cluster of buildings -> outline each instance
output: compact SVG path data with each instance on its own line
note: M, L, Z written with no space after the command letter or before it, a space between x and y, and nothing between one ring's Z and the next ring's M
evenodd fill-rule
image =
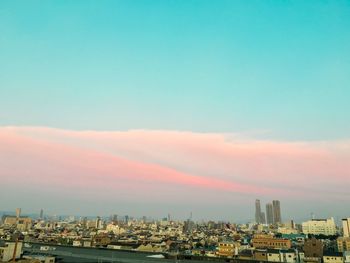
M267 203L266 206L266 213L262 212L261 208L261 204L259 199L256 199L255 204L255 219L256 223L261 224L279 224L282 222L281 213L280 201L278 200L273 200L272 203Z
M313 219L297 224L292 221L282 223L281 216L280 203L277 199L266 205L266 222L263 218L259 199L255 201L256 214L256 222L244 224L234 224L226 222L193 222L192 220L180 221L171 220L170 216L161 220L148 220L144 217L140 219L130 218L126 216L120 219L115 214L109 218L78 218L73 217L57 218L44 218L42 210L40 216L34 219L29 217L21 216L20 210L13 216L6 215L1 218L0 227L0 261L6 262L14 258L18 259L26 255L26 247L33 243L42 243L43 245L58 246L62 245L76 247L100 248L158 253L173 257L188 259L194 259L219 260L236 262L240 261L307 263L350 263L350 218L343 219L338 227L333 218L327 219Z

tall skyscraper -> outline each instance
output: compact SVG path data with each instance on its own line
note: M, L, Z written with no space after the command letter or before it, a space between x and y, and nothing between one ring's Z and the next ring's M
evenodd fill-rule
M343 233L343 237L350 237L350 218L345 218L347 219L342 219Z
M257 199L255 201L255 219L256 223L261 223L261 208L260 201L261 200Z
M267 224L274 224L273 210L273 206L272 203L267 203L266 206L266 214Z
M266 217L264 212L261 212L260 218L260 222L263 224L266 224Z
M118 222L118 215L117 214L113 214L112 217L112 222L113 224L117 224Z
M278 200L273 200L272 205L273 203L273 211L274 223L277 224L281 223L282 222L281 215L280 201Z
M41 209L40 212L40 219L43 219L43 209Z

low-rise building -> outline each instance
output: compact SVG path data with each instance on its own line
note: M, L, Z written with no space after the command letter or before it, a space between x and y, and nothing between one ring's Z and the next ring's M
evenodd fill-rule
M313 239L307 239L304 244L304 248L305 258L322 258L323 254L323 248L324 246L321 240L317 240L316 238L311 238Z
M297 254L296 250L292 249L287 249L289 250L280 250L281 258L281 262L293 263L297 262Z
M267 254L267 261L270 262L281 262L281 257L280 250L278 249L268 249Z
M238 254L238 251L239 243L235 242L219 242L218 246L218 250L217 255L221 257L233 257L233 256Z
M0 261L5 262L12 260L15 252L15 257L17 259L21 257L23 243L22 242L18 242L16 248L16 243L14 242L5 242L1 241L0 244ZM15 249L16 250L16 254L15 251Z
M265 249L257 249L255 250L254 251L254 260L259 261L267 261L267 250Z
M346 263L350 263L350 251L345 251L344 253L343 251L343 255L344 261Z
M252 240L252 244L254 248L264 248L287 249L291 248L291 240L287 239L279 238L275 238L269 235L257 235L259 236L255 236Z
M338 252L350 251L350 237L339 237L337 240L337 244Z
M323 258L323 263L343 263L344 261L343 257L343 253L337 252L330 252L328 251L324 253Z

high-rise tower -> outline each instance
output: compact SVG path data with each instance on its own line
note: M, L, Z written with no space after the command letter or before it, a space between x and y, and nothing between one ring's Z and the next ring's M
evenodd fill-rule
M267 224L274 224L273 209L273 204L271 203L267 203L266 206L266 214Z
M280 201L278 200L273 200L273 211L274 223L277 224L281 223L282 222L281 215Z
M257 199L255 201L255 219L256 223L261 223L261 208L260 201L261 200Z

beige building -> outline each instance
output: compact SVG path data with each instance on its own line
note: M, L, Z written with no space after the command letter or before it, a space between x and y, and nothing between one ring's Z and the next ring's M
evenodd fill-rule
M339 237L337 240L337 244L338 252L350 251L350 237Z
M4 243L0 243L0 261L5 262L12 260L14 254L15 248L15 242L2 242ZM15 254L16 259L21 258L22 248L23 243L18 241L16 251L16 256Z
M302 232L305 234L324 235L328 236L329 235L335 235L337 234L336 225L333 218L329 218L331 219L313 219L302 223Z
M346 237L350 237L350 218L345 218L347 219L342 219L343 232L343 236Z
M334 252L330 253L325 253L323 257L323 263L343 263L344 261L343 254L341 253Z
M272 237L274 236L266 235L256 235L252 240L252 244L254 248L269 248L273 249L274 248L283 249L287 249L291 248L291 240L287 239L277 238Z
M218 250L217 255L221 257L233 257L233 256L238 254L239 243L233 242L220 242L218 245Z
M254 251L254 260L259 261L267 261L267 250L265 249L257 249L255 250Z
M279 250L275 249L269 249L267 252L267 261L270 262L281 262L281 255Z

